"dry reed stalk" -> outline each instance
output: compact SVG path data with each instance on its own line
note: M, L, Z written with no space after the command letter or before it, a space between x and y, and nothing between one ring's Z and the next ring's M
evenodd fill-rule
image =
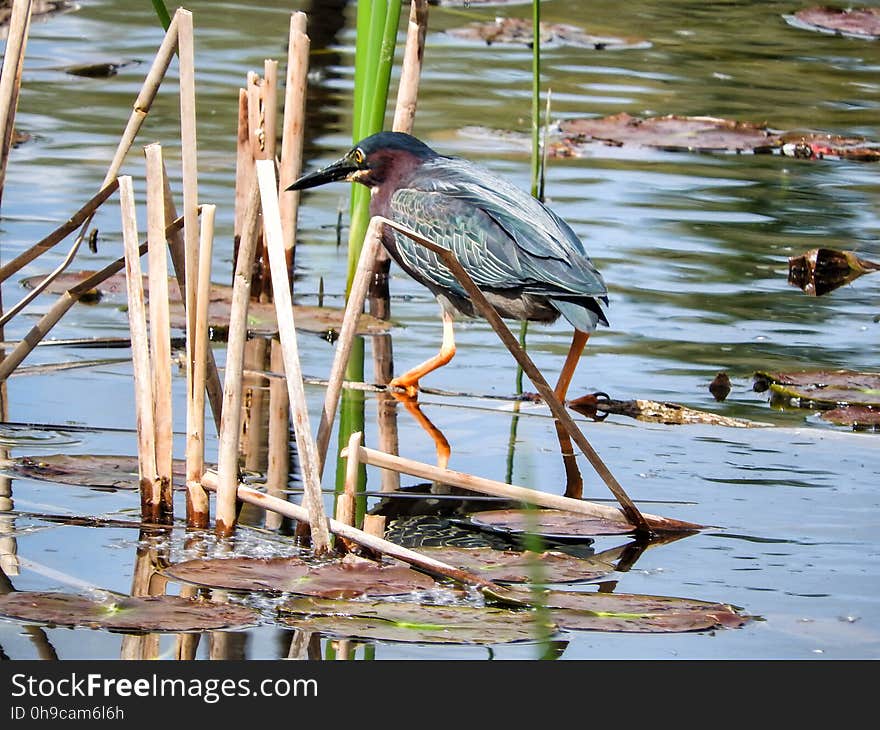
M286 190L301 174L303 161L303 145L307 88L308 59L310 47L310 40L307 34L307 15L298 10L290 16L288 55L283 117L279 182L279 201L289 275L292 281L300 191Z
M194 528L206 528L209 522L209 500L201 485L201 475L204 470L206 381L209 358L208 308L210 300L211 280L211 263L213 246L216 205L204 204L201 208L201 220L195 322L196 326L193 353L193 374L192 387L188 389L187 410L186 478L187 500L187 525Z
M97 287L104 281L125 268L125 258L121 257L99 271L89 276L63 293L16 346L14 350L0 363L0 381L5 381L25 358L51 330L69 309L83 296ZM170 236L182 228L183 220L177 219L167 227L166 235ZM147 252L147 246L144 242L138 251L141 256Z
M464 288L477 309L488 322L530 379L555 418L560 422L620 504L626 517L640 532L651 532L650 527L636 506L601 459L568 413L565 406L556 396L553 390L493 307L486 299L451 251L388 219L380 219L385 223L436 254Z
M377 253L381 246L381 219L375 217L371 221L366 234L355 274L346 304L343 321L336 344L336 352L329 377L317 438L317 447L319 471L323 473L332 428L342 387L345 370L349 359L358 321L372 278L372 267Z
M321 477L318 453L311 431L302 373L299 358L290 287L284 257L283 236L278 205L278 184L273 160L257 160L256 167L263 212L264 237L267 243L277 319L294 430L303 478L305 502L311 517L310 522L313 551L318 555L330 550L330 542L321 490Z
M416 112L419 83L423 58L428 18L428 0L412 0L410 9L405 46L392 129L399 132L411 133Z
M181 225L170 226L167 236L170 255L178 285L181 301L186 305L186 259L185 244ZM205 351L206 357L206 382L205 387L217 431L219 434L222 406L223 392L213 351L208 347ZM183 221L182 217L178 218L173 196L168 179L167 173L163 170L165 185L165 208L167 220ZM192 391L193 384L188 379L187 384L188 389ZM187 377L192 372L187 369Z
M0 267L0 283L5 281L25 266L59 243L86 220L92 218L94 213L118 188L118 181L114 178L86 203L64 223L43 239L7 263Z
M146 146L147 224L149 295L148 300L150 343L152 358L152 374L154 421L156 436L156 464L161 496L161 521L173 522L172 472L173 438L170 321L168 287L167 245L165 237L164 176L161 146L155 143Z
M378 538L384 538L386 520L384 515L372 515L368 514L364 516L364 521L363 528L364 532Z
M237 265L242 226L249 195L253 185L253 164L250 151L249 128L249 107L248 90L239 88L239 100L237 122L235 198L234 215L233 271Z
M140 260L136 214L132 180L130 176L119 177L126 279L128 296L128 306L135 392L135 402L142 519L147 522L158 522L160 499L159 484L157 476L155 428L153 412L153 396L150 372L150 358Z
M200 230L198 204L198 172L193 21L192 13L179 7L174 16L178 26L179 92L180 104L181 148L184 229L183 236L185 288L182 292L186 318L186 370L187 392L192 395L195 390L195 346L197 323L197 292L199 277L199 246ZM187 511L195 513L205 506L204 501L197 507L188 501ZM188 429L198 428L197 423L190 423L190 418L196 415L188 410Z
M175 14L137 98L123 134L101 186L105 188L116 178L123 161L147 115L177 47L177 22L178 14ZM69 266L78 251L92 217L90 216L83 221L81 230L64 261L15 306L12 316L24 307ZM50 330L46 329L40 336L40 339ZM57 323L57 318L50 327ZM35 335L35 329L30 331Z
M496 481L436 466L360 446L357 457L359 462L412 475L417 477L482 493L505 498L541 507L566 511L616 522L624 525L635 526L619 508L571 498ZM642 514L651 528L659 531L682 530L692 531L702 529L700 525L648 514ZM348 458L352 451L344 448L340 456Z
M178 27L181 15L188 11L178 10L175 14L162 42L134 103L133 109L104 180L102 187L116 177L126 156L147 116L163 79L178 47Z
M268 429L268 457L266 488L268 493L281 497L285 494L288 482L290 461L289 454L290 419L289 405L285 381L280 378L272 378L269 382L269 401L270 405ZM274 372L283 372L283 356L280 342L273 338L270 344L270 369ZM275 513L267 513L265 526L269 529L278 529L281 525L281 517Z
M0 146L0 200L4 189L7 163L12 144L15 117L20 89L23 65L30 23L32 7L32 0L14 0L11 13L0 79L0 132L2 139Z
M222 414L218 450L218 471L221 481L217 493L215 519L216 532L220 535L230 535L234 527L236 516L236 487L238 482L239 448L242 396L242 373L245 344L247 337L247 311L250 299L252 272L251 262L256 248L258 238L259 194L258 188L254 184L243 216L242 235L233 286L224 382Z
M265 153L269 159L275 159L277 144L277 121L278 73L278 61L270 59L264 59L264 76L262 86L261 100L263 105L262 122Z
M356 526L356 502L358 481L359 463L357 458L362 439L362 432L358 431L350 435L348 443L348 450L354 457L347 460L344 481L343 491L337 495L335 517L338 522L351 526ZM348 543L343 539L337 539L335 546L338 552L350 551L353 547L352 543Z
M457 582L491 591L493 595L501 596L505 595L505 590L493 583L473 574L375 536L331 518L326 521L326 527L334 534L375 552L387 555L405 562L418 569L449 578ZM267 510L272 510L292 519L308 522L311 514L305 507L273 497L243 484L239 484L237 493L240 500ZM203 484L208 490L216 491L218 479L216 471L206 470L203 479Z

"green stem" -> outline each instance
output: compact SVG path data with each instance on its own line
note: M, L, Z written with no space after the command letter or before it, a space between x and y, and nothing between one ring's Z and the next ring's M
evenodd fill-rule
M165 32L169 29L171 21L171 17L163 1L164 0L151 0L154 9Z

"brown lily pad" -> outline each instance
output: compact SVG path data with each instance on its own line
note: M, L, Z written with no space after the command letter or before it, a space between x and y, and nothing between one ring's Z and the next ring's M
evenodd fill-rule
M560 510L544 509L533 510L519 509L509 510L490 510L472 513L469 517L473 523L483 528L518 534L529 533L552 539L570 540L598 535L623 534L633 532L635 528L623 522L603 519Z
M214 630L257 623L258 614L255 610L242 606L174 596L128 597L100 601L78 595L48 592L13 592L0 596L0 615L16 620L58 626L96 628L127 632L174 632Z
M325 335L331 335L341 329L344 313L343 309L294 304L293 309L295 324L299 330ZM212 284L208 309L208 323L217 338L228 329L232 297L232 286ZM248 309L248 329L250 333L269 336L278 332L274 304L269 302L250 302ZM89 297L90 302L114 298L123 304L126 299L126 285L124 273L118 273L105 280ZM168 284L171 326L177 329L185 329L185 314L176 278L169 278ZM61 295L95 272L91 271L64 272L49 284L44 291L49 294ZM382 320L363 312L358 319L357 334L368 335L385 333L393 325L388 321ZM22 284L28 288L33 288L45 278L38 275L22 279ZM148 279L144 275L143 282L145 293L148 297Z
M383 596L398 595L436 587L435 581L426 575L401 565L383 565L348 555L341 560L316 566L308 564L298 558L262 558L196 559L169 566L163 571L168 578L215 588L242 591L267 591L302 594L327 598L352 598L362 596Z
M642 633L659 633L709 630L717 628L738 628L751 618L741 614L731 605L683 598L628 594L550 590L543 593L540 599L560 628L568 629Z
M815 370L789 373L761 371L756 372L754 376L754 389L759 392L769 389L773 397L795 407L818 408L828 409L843 406L880 406L880 373L862 372L843 370L831 371Z
M472 23L464 27L446 30L449 35L466 40L484 42L488 45L499 43L532 46L534 39L533 24L530 19L498 17L491 21ZM643 39L630 39L611 36L589 34L577 26L542 22L540 26L540 42L542 46L574 46L599 50L612 50L650 47L651 44Z
M798 256L789 258L789 266L788 283L800 288L808 295L821 296L843 285L851 282L865 273L880 270L880 264L860 259L854 252L823 248L817 248Z
M398 602L356 601L333 601L310 598L287 601L278 608L283 623L293 627L337 636L388 641L442 644L495 644L534 640L545 637L556 628L553 624L538 623L539 619L533 612L500 608L453 605L440 606Z
M534 580L536 574L540 575L543 581L550 583L560 583L595 580L615 571L614 565L598 560L579 558L555 551L547 551L540 553L525 551L498 550L486 548L423 547L417 551L425 555L478 575L490 581L501 583L526 583Z
M789 131L780 134L779 139L781 143L779 150L784 156L806 159L817 159L834 158L873 162L880 161L880 144L861 137L852 137L816 132Z
M838 426L847 426L857 431L880 431L880 409L867 406L849 406L844 408L835 408L821 412L820 419Z
M674 151L749 152L767 152L780 145L779 136L768 130L767 125L702 116L691 117L672 115L646 118L634 117L625 112L603 118L562 120L558 125L564 139L549 150L559 156L568 156L575 153L578 146L594 142L599 142L613 146L634 145Z
M97 489L139 489L138 460L136 456L114 455L77 455L55 454L39 456L25 456L0 460L0 470L7 475L77 486L84 486ZM175 485L182 487L185 483L185 462L181 460L172 460L172 478Z
M843 8L828 6L814 6L796 12L792 15L784 15L785 20L796 27L817 31L875 40L880 38L880 9L871 7L859 8Z

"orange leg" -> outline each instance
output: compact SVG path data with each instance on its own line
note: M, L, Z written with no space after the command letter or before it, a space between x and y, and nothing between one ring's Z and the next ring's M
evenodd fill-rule
M453 318L444 308L442 312L443 334L441 348L438 354L390 381L389 385L404 388L409 396L415 397L417 393L419 380L424 376L450 362L455 355L456 349L454 339Z
M564 406L569 387L578 363L589 338L589 333L575 329L573 335L571 345L554 391L557 397Z
M576 461L576 457L569 434L557 420L555 425L566 474L566 483L565 496L577 499L582 498L583 488L583 480ZM571 345L554 391L556 396L565 405L567 393L580 357L589 338L589 334L575 329Z

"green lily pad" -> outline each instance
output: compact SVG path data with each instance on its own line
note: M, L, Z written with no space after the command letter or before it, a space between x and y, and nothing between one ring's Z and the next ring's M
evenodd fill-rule
M174 596L128 597L101 601L78 595L49 592L13 592L0 596L0 615L15 620L58 626L96 628L127 632L178 632L210 630L249 625L257 622L258 614L255 610L242 606Z
M595 580L615 571L614 565L602 561L575 557L561 552L549 551L538 553L526 551L498 550L487 548L423 547L417 550L424 555L476 574L490 581L502 583L525 583L534 580L537 571L547 583L560 583Z
M682 598L642 595L565 591L548 591L541 597L554 621L563 629L643 633L653 633L710 630L716 628L737 628L747 622L749 617L739 614L731 605Z
M629 533L634 531L634 527L622 522L587 516L562 510L544 509L536 510L512 509L510 510L490 510L472 513L469 517L473 523L483 528L518 534L529 533L556 540L572 540L591 536Z
M84 486L97 489L126 489L137 490L139 486L137 457L121 455L77 455L55 454L54 455L28 456L0 460L0 472L10 476L15 476L77 486ZM172 460L172 478L174 485L183 486L185 482L185 460Z
M258 558L196 559L171 565L163 571L168 578L215 588L242 591L266 591L292 593L330 598L351 598L361 596L381 596L398 595L436 587L435 581L430 577L404 566L396 565L383 565L349 555L341 560L315 566L309 564L298 558Z
M289 601L279 606L280 620L285 624L293 627L337 636L387 641L453 644L495 644L533 640L545 637L548 631L556 631L553 624L537 624L538 619L533 612L499 608L449 605L443 606L396 602L362 601L334 601L305 598Z
M862 372L846 370L826 371L820 370L787 373L779 372L757 371L754 376L754 389L759 392L769 389L774 397L797 407L820 408L833 408L841 406L880 406L880 373Z

